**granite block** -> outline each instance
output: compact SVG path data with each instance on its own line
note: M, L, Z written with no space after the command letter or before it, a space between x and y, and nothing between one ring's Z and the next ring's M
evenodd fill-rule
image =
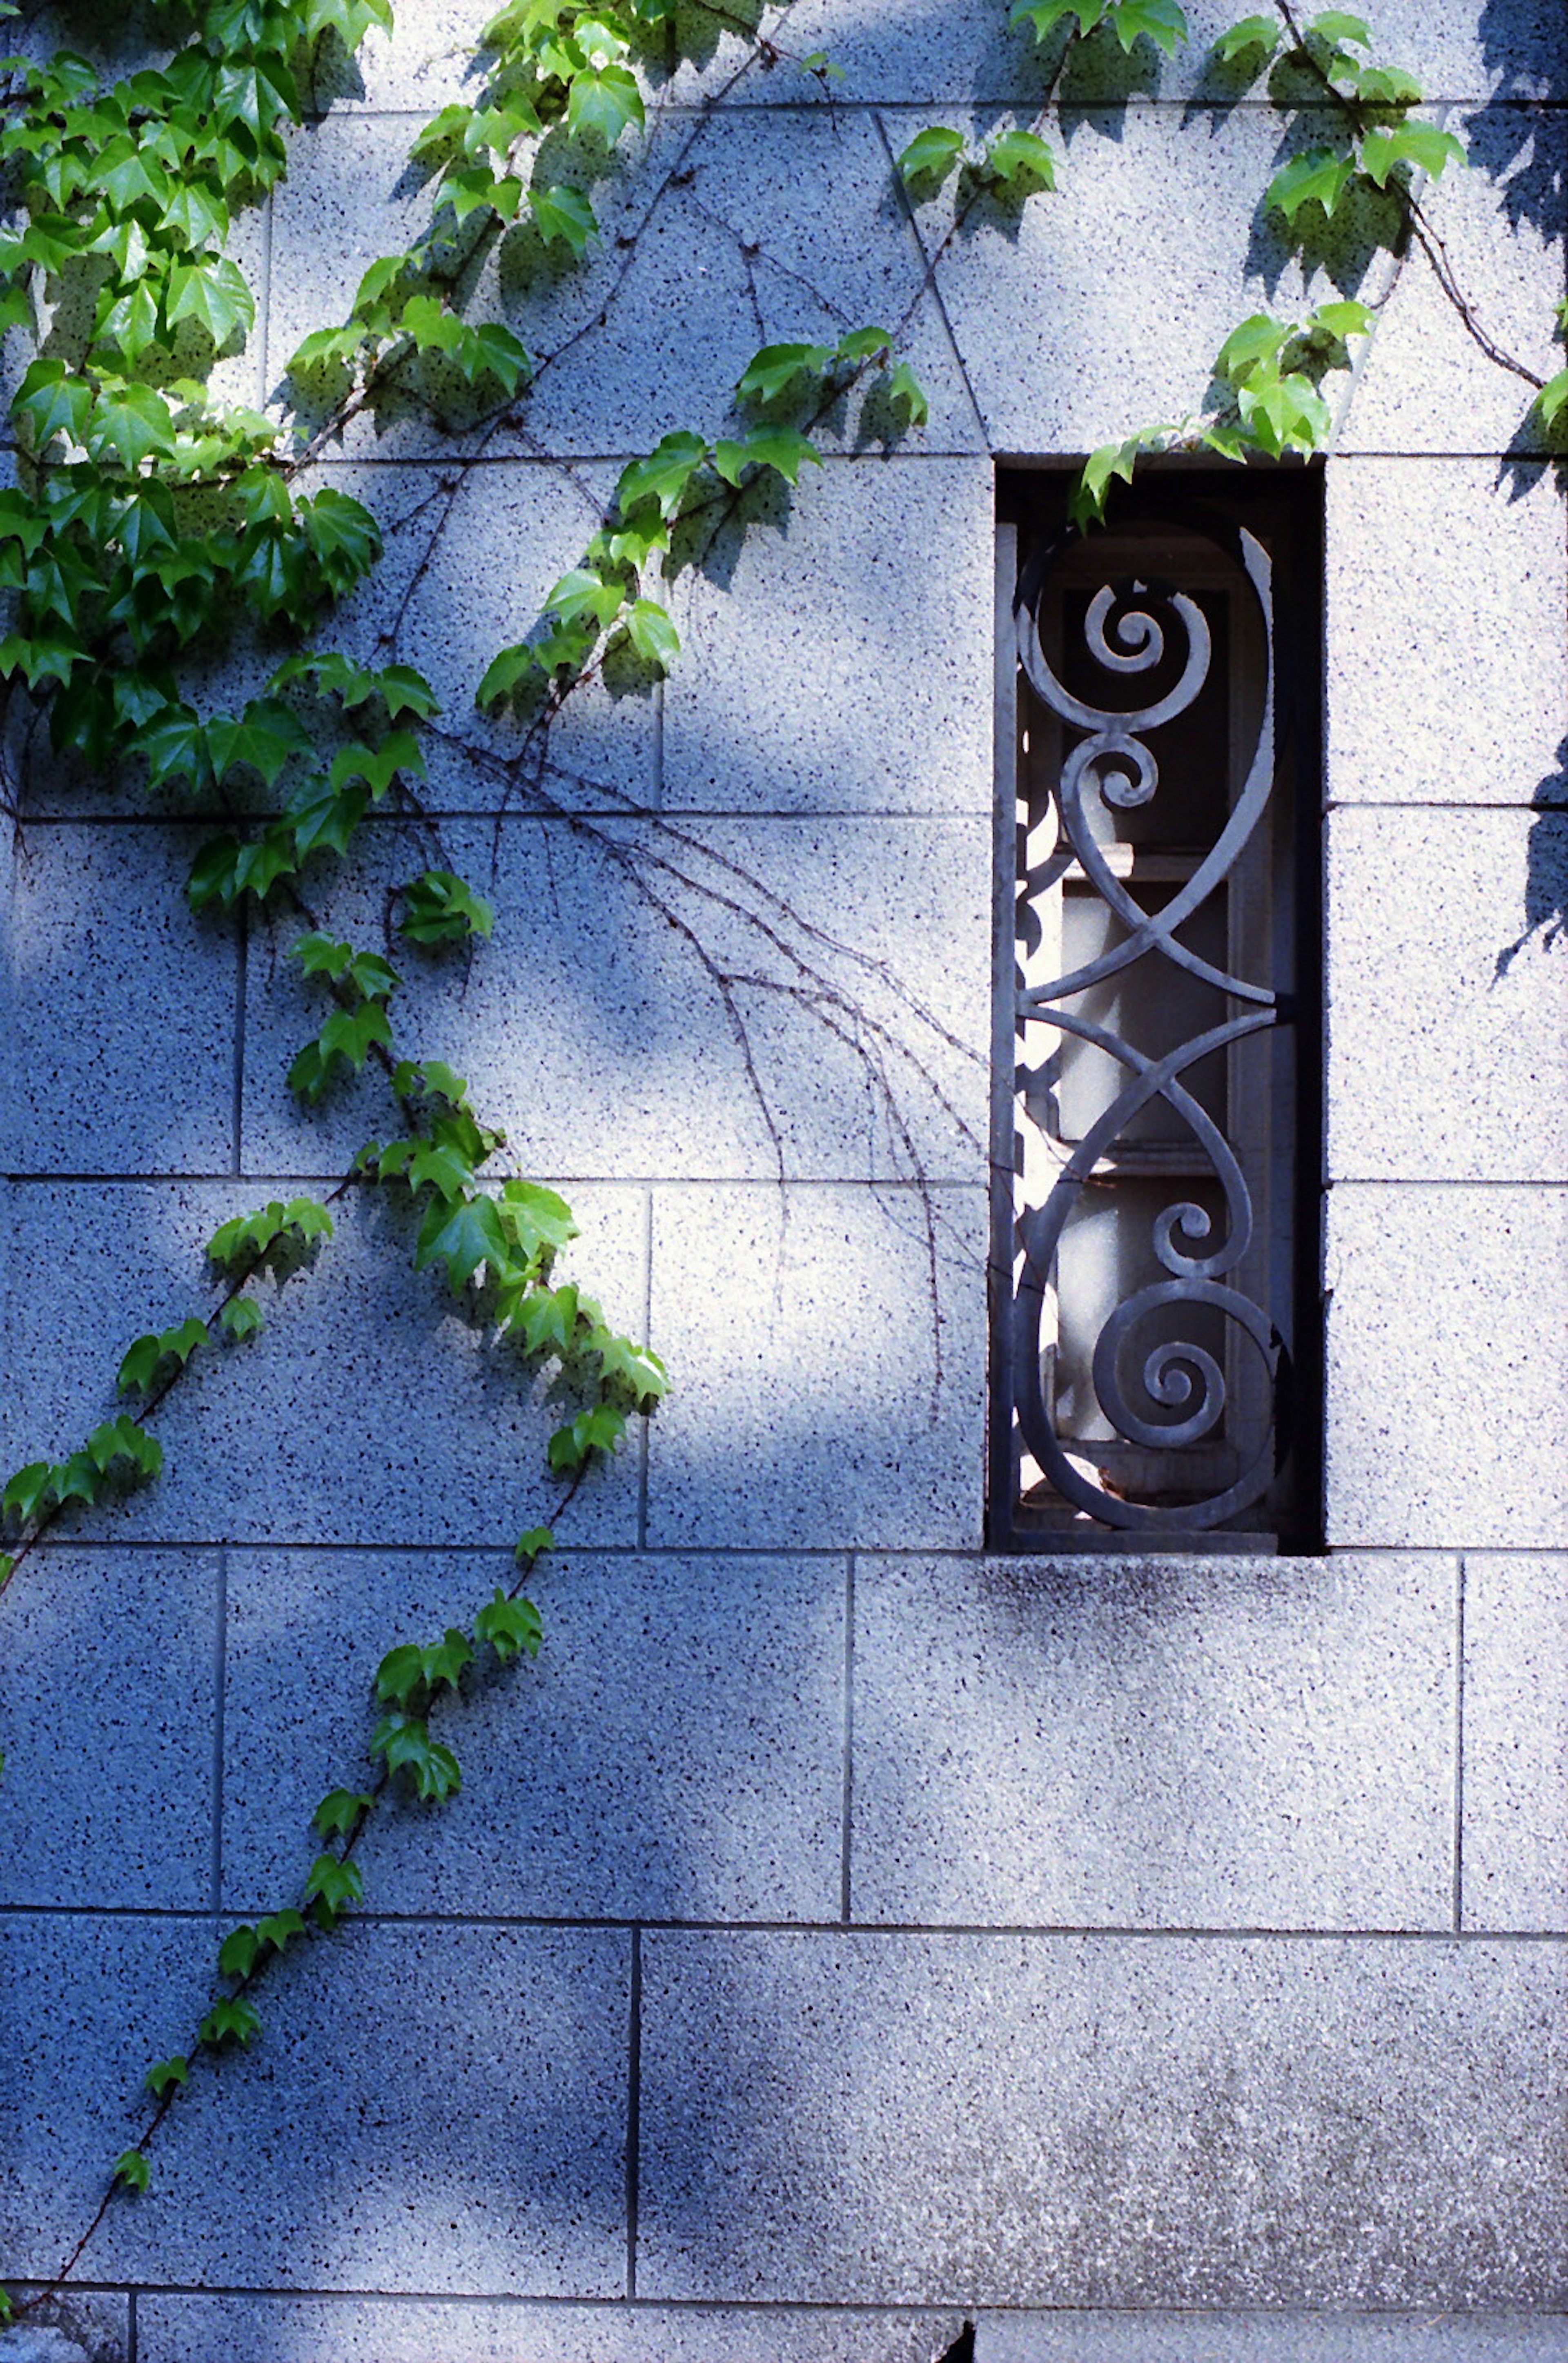
M1535 463L1518 463L1501 475L1496 460L1339 459L1330 461L1326 477L1328 772L1329 799L1337 804L1510 804L1568 801L1568 664L1561 624L1568 588L1561 494L1550 471Z
M509 231L482 272L471 316L504 319L535 362L532 384L485 435L489 451L601 457L645 452L673 428L733 432L733 387L757 348L779 340L836 342L845 330L874 324L899 332L899 353L910 361L932 405L922 449L981 450L977 421L875 125L863 112L820 117L809 104L793 108L736 109L705 123L673 114L624 158L547 143L538 171L584 185L597 212L601 237L582 265L544 244L529 218ZM295 145L288 181L276 195L271 348L274 379L307 331L347 312L362 272L376 257L422 236L430 212L426 170L406 164L411 127L405 118L363 116L324 125ZM353 454L449 451L451 434L409 398L393 394L347 427L340 449ZM821 423L828 442L856 444L900 431L869 394L851 396Z
M980 1540L985 1367L984 1309L985 1199L979 1190L791 1185L784 1190L691 1185L654 1193L651 1337L677 1379L651 1434L647 1537L653 1547L795 1548L976 1548Z
M545 728L537 727L537 706L486 718L474 706L476 690L494 656L534 634L553 584L578 561L610 503L617 471L557 464L487 460L468 468L435 463L335 463L320 467L315 478L355 497L375 516L385 538L381 566L333 613L332 643L368 664L411 663L429 681L441 707L434 727L418 735L427 774L417 789L420 807L432 813L621 809L658 803L657 703L654 675L627 650L575 687ZM439 843L424 839L421 861L441 859Z
M1318 1559L862 1559L856 1582L851 1917L856 1922L1447 1929L1451 1919L1456 1564L1441 1558L1365 1556Z
M1381 263L1371 236L1385 200L1351 201L1337 216L1332 243L1308 280L1280 240L1259 201L1281 159L1284 121L1263 106L1054 110L1046 135L1059 160L1058 187L1018 206L985 197L973 207L933 266L948 318L994 452L1000 456L1082 452L1123 437L1137 424L1182 416L1204 407L1217 351L1241 316L1264 308L1289 316L1307 302L1357 291ZM926 250L933 259L956 226L957 178L917 208ZM1289 131L1289 145L1307 147L1328 128L1307 109ZM952 119L974 139L1002 127L988 111ZM928 119L912 113L898 129L907 139Z
M557 2304L298 2298L174 2296L149 2294L139 2304L139 2363L230 2363L238 2354L256 2363L929 2363L960 2335L957 2313L899 2313L828 2309L686 2309L641 2304Z
M153 2191L111 2210L95 2244L95 2272L104 2280L290 2288L602 2296L619 2294L625 2273L625 2128L629 1936L613 1931L356 1925L292 1953L257 1997L264 2025L251 2049L193 2078L153 2150ZM49 2269L97 2201L106 2164L145 2119L147 2102L135 2099L145 2062L187 2043L205 1996L212 1934L199 1926L121 1918L109 1925L16 1917L2 1926L5 2091L14 2159L0 2199L6 2261L18 2276Z
M838 1917L840 1888L845 1570L839 1559L686 1559L572 1555L544 1559L528 1584L546 1628L539 1658L498 1672L485 1649L464 1680L464 1704L438 1707L433 1725L462 1763L464 1791L433 1827L427 1808L402 1801L379 1813L364 1850L377 1901L389 1910L573 1917L817 1920ZM290 1890L309 1850L308 1818L326 1788L364 1781L377 1656L398 1640L435 1638L454 1623L470 1631L475 1609L517 1573L506 1558L242 1553L231 1558L226 1727L225 1860L228 1902L247 1912ZM277 1761L276 1701L295 1698L286 1761Z
M1466 143L1471 169L1451 166L1421 199L1435 235L1442 240L1451 277L1488 340L1542 381L1557 372L1563 357L1554 333L1553 300L1563 278L1562 188L1568 163L1568 129L1558 108L1496 103L1482 110L1460 110L1447 123ZM1529 452L1551 448L1551 438L1532 409L1533 388L1480 348L1418 246L1412 249L1382 316L1338 445L1344 451L1491 453Z
M1561 1556L1474 1554L1465 1563L1464 1766L1462 1851L1464 1925L1479 1929L1568 1930L1568 1559Z
M238 978L233 935L220 924L190 912L184 884L201 835L180 827L52 826L33 822L17 843L9 920L9 1001L0 1162L14 1171L183 1172L228 1170L233 1155L233 1077Z
M994 479L984 460L908 459L827 463L797 494L784 531L753 531L725 545L725 568L683 577L676 608L687 653L665 689L663 748L666 805L724 810L990 814L993 793Z
M6 1758L0 1790L0 1881L6 1904L202 1909L212 1902L210 1825L215 1803L212 1719L216 1712L219 1566L211 1553L46 1548L25 1561L7 1588L8 1646L0 1676L0 1736Z
M248 1345L203 1348L153 1424L166 1453L163 1477L120 1502L61 1520L61 1536L166 1540L511 1544L520 1531L547 1518L562 1489L545 1470L547 1435L578 1406L576 1394L532 1376L512 1353L462 1318L441 1272L409 1269L417 1226L399 1204L358 1192L337 1204L337 1235L320 1248L314 1269L253 1288L267 1325ZM28 1185L15 1193L9 1348L30 1375L26 1399L0 1401L0 1431L11 1465L67 1451L112 1410L113 1374L124 1346L140 1332L178 1321L215 1301L202 1265L205 1242L227 1216L294 1193L289 1181L215 1185ZM572 1196L584 1236L558 1268L602 1297L608 1317L638 1334L645 1326L642 1193L574 1187ZM636 1537L639 1449L634 1431L612 1463L591 1471L562 1540L629 1543Z
M954 7L950 0L799 0L786 19L789 47L804 53L825 50L845 75L834 87L838 99L954 105L973 98L1042 102L1051 73L1065 46L1060 35L1040 45L1028 27L1009 30L1007 9ZM1568 71L1568 39L1549 0L1493 0L1482 12L1465 0L1387 0L1373 18L1375 58L1416 73L1432 99L1485 97L1496 85L1546 96ZM1145 40L1127 57L1108 23L1073 47L1057 85L1059 96L1108 101L1229 95L1255 87L1219 70L1210 53L1215 39L1237 20L1237 11L1210 0L1189 0L1185 12L1191 34L1171 58Z
M984 820L651 821L639 825L579 817L570 822L447 823L441 858L492 900L496 926L472 963L392 944L404 984L395 1005L401 1035L472 1076L515 1161L528 1170L750 1178L855 1179L921 1170L936 1181L984 1179L992 833ZM265 1170L343 1170L366 1132L365 1089L335 1093L318 1111L302 1111L285 1087L288 1061L321 1019L326 993L284 956L298 926L281 923L249 961L244 1161ZM430 857L405 833L377 829L364 860L317 904L328 930L360 945L382 944L386 893Z
M75 2363L84 2355L87 2363L125 2363L130 2350L128 2297L113 2291L86 2291L72 2289L46 2297L37 2286L13 2282L9 2292L18 2306L32 2300L36 2308L28 2314L25 2330L16 2327L0 2338L0 2355L8 2363L27 2363L22 2350L25 2336L39 2342L39 2363L54 2363L44 2342L53 2341L60 2363Z
M1384 809L1340 810L1329 826L1328 1170L1334 1180L1568 1181L1568 949L1559 940L1568 903L1568 814Z
M1561 2315L1450 2313L1322 2315L1291 2310L1276 2313L1084 2314L1066 2313L984 2315L975 2325L974 2363L1559 2363L1568 2339L1568 2321Z
M982 2305L1563 2309L1568 2216L1568 1966L1561 1948L1452 1940L651 1932L644 1940L639 2292L652 2298Z
M1333 1547L1551 1548L1561 1540L1568 1514L1568 1400L1562 1385L1563 1338L1568 1324L1568 1192L1559 1187L1348 1184L1329 1193L1328 1229L1326 1492L1328 1538Z

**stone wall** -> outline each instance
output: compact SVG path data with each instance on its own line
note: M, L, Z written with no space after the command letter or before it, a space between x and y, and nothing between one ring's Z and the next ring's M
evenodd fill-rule
M578 1498L539 1570L546 1642L466 1710L464 1789L439 1815L403 1809L370 1834L368 1907L286 1968L252 2053L194 2086L156 2147L153 2191L116 2206L62 2318L133 2363L922 2363L979 2314L982 2356L1547 2356L1568 2341L1567 589L1560 486L1418 258L1382 268L1377 329L1327 460L1328 1537L1322 1559L998 1559L983 1549L992 877L995 467L1062 459L1200 398L1217 344L1245 312L1300 300L1258 205L1281 128L1214 94L1200 51L1227 16L1160 72L1087 51L1050 132L1063 170L1018 218L984 218L945 253L942 200L906 208L889 159L929 120L988 126L1039 103L1032 46L996 0L798 0L781 38L844 69L828 102L789 59L728 85L740 49L651 85L649 158L602 194L605 250L586 272L513 291L509 317L536 354L561 349L531 400L461 476L417 417L363 423L320 470L381 518L383 576L343 611L343 643L430 674L462 731L483 666L520 637L623 461L676 426L717 431L740 368L767 338L811 337L911 308L927 429L889 452L850 422L793 500L783 497L674 593L685 654L663 689L585 693L563 721L542 795L497 807L484 767L433 765L455 867L492 875L499 912L464 995L411 959L406 1035L472 1077L518 1170L556 1182L585 1235L569 1267L669 1360L674 1385L647 1437ZM291 1892L308 1858L307 1813L324 1785L361 1776L368 1677L381 1648L462 1615L547 1503L549 1415L408 1265L400 1219L352 1201L314 1278L291 1282L243 1355L211 1358L160 1415L166 1478L117 1511L59 1527L5 1603L0 2268L23 2281L58 2263L128 2136L146 2061L203 2007L216 1931ZM38 767L9 864L4 1163L6 1465L61 1449L103 1414L120 1344L183 1315L212 1227L277 1192L340 1170L384 1118L370 1090L304 1118L282 1081L315 1018L282 957L290 933L195 919L181 898L198 821ZM1483 167L1433 200L1453 261L1488 327L1545 374L1562 289L1568 26L1548 0L1396 1L1377 13ZM372 38L362 85L304 136L250 258L262 327L234 382L250 399L412 228L402 161L484 10L406 0L395 41ZM333 926L377 927L395 856L326 890ZM1379 2315L1340 2326L1229 2320L1238 2309ZM430 495L456 484L450 527L426 563ZM747 1052L713 971L763 981L742 989Z

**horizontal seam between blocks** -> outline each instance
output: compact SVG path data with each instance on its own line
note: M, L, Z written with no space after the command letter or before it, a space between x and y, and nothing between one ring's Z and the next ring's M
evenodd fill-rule
M663 101L655 93L651 114L652 125L690 118L713 121L741 115L806 118L892 112L925 115L947 107L1028 106L1039 112L1040 87L1025 88L1021 78L1018 86L977 92L971 87L904 97L870 94L835 95L830 101L810 96L721 99L716 96ZM1195 88L1184 94L1052 96L1047 109L1054 116L1119 113L1149 116L1209 114L1225 119L1236 114L1279 119L1293 112L1332 112L1327 98L1311 102L1305 110L1283 107L1265 98L1209 96ZM1461 107L1472 110L1550 113L1568 111L1568 99L1477 91L1422 96L1421 107ZM428 106L357 106L350 105L302 117L300 131L365 123L428 122Z
M1294 1928L1240 1924L1231 1925L949 1922L945 1923L737 1919L733 1920L473 1914L355 1910L347 1925L422 1931L435 1928L626 1935L640 1927L645 1936L764 1936L819 1941L851 1938L1054 1942L1095 1939L1145 1944L1158 1943L1443 1946L1459 1949L1505 1946L1568 1946L1568 1929L1402 1928L1373 1926ZM221 1912L147 1906L0 1904L0 1922L110 1919L199 1929L235 1916L238 1906Z

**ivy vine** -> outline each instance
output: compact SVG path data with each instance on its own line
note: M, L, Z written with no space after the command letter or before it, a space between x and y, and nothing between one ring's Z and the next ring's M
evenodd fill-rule
M522 1588L585 1475L666 1392L663 1365L554 1269L576 1226L557 1192L495 1167L506 1145L458 1074L398 1036L398 939L465 972L494 926L490 902L451 865L422 794L428 746L457 749L595 843L682 937L722 1002L784 1170L784 1148L752 1059L740 986L784 995L865 1061L911 1171L924 1178L892 1075L901 1063L937 1089L925 1052L867 1008L832 964L877 965L804 922L751 870L662 818L640 854L551 792L550 736L568 699L628 655L655 681L681 656L666 589L739 521L758 482L803 486L825 422L852 390L877 386L892 434L917 433L929 405L905 350L916 312L976 205L1049 199L1066 166L1045 137L1064 58L1085 39L1173 54L1190 36L1178 0L1018 0L1010 21L1052 59L1040 110L977 144L946 125L918 130L894 164L912 201L956 181L958 208L900 319L844 322L837 340L764 343L737 381L732 417L674 430L622 471L608 505L522 640L486 654L473 688L479 709L515 726L509 747L471 742L412 665L361 663L327 638L333 609L381 560L382 529L362 504L310 472L355 419L394 398L419 405L480 455L548 367L481 303L498 249L553 269L583 263L600 236L593 184L648 128L639 64L672 55L675 0L509 0L482 32L483 86L439 111L412 144L429 197L421 235L367 268L345 317L310 331L286 364L292 396L282 417L220 398L212 374L251 334L256 301L232 250L236 224L275 189L322 86L373 28L391 29L391 0L172 0L147 12L168 61L110 82L75 52L0 63L0 161L14 211L0 241L0 324L32 347L10 407L19 483L0 494L1 665L12 748L33 743L224 818L191 867L190 907L281 926L323 1015L287 1069L288 1088L310 1110L373 1072L395 1121L320 1195L273 1201L224 1223L207 1242L207 1298L123 1346L111 1414L72 1449L28 1461L0 1485L2 1592L61 1518L163 1474L156 1414L202 1357L261 1350L258 1277L301 1281L333 1237L333 1208L351 1193L384 1189L412 1207L415 1269L443 1271L455 1301L497 1348L563 1376L579 1405L548 1439L551 1513L517 1544L517 1578L436 1639L397 1642L380 1657L367 1776L325 1793L313 1818L317 1849L295 1897L222 1938L211 2004L182 2047L147 2068L144 2119L109 2168L101 2202L49 2287L72 2274L111 2206L150 2189L154 2139L198 2067L257 2037L262 1984L297 1945L330 1934L365 1894L360 1844L390 1794L436 1806L460 1789L454 1719L476 1664L534 1657L542 1628ZM1284 0L1223 34L1215 59L1286 116L1329 120L1331 136L1287 157L1261 195L1263 214L1305 260L1353 194L1386 252L1419 251L1469 335L1526 385L1547 428L1568 405L1568 368L1545 382L1491 337L1462 285L1427 204L1430 184L1464 160L1455 135L1419 117L1420 86L1376 59L1368 25L1337 7L1307 19ZM1252 314L1219 347L1207 408L1135 428L1084 462L1072 505L1089 526L1141 464L1173 450L1275 461L1322 450L1332 428L1326 383L1375 330L1380 305L1343 297L1293 319ZM339 940L316 906L322 878L354 859L372 815L395 824L418 863L393 890L384 947ZM746 40L722 91L790 58L780 39L710 0L694 9ZM203 685L257 642L285 650L237 711L216 708ZM711 952L700 921L723 912L773 959L766 977ZM838 68L819 51L792 61L830 95ZM973 1054L905 997L927 1040ZM676 149L653 204L683 173L701 124ZM430 549L450 517L451 490L433 503Z

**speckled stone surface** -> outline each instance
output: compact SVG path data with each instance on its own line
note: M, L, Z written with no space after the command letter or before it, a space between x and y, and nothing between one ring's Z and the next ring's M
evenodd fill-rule
M1568 582L1560 495L1549 471L1531 460L1500 471L1496 459L1347 459L1335 460L1326 471L1328 782L1332 802L1377 804L1514 804L1568 798L1562 772L1568 718L1568 659L1561 625ZM1391 851L1375 899L1385 907L1411 890ZM1423 949L1426 931L1411 911L1412 952Z
M560 1491L545 1466L546 1438L576 1401L528 1374L454 1308L444 1272L411 1270L416 1226L383 1197L339 1201L337 1235L323 1246L315 1270L255 1287L267 1326L245 1347L203 1348L157 1420L166 1469L158 1481L93 1514L92 1534L143 1539L376 1541L509 1545L545 1513ZM206 1241L228 1215L295 1194L293 1183L255 1181L217 1185L19 1185L14 1190L7 1350L31 1375L25 1399L0 1398L0 1437L12 1465L69 1449L112 1410L113 1374L124 1346L140 1331L166 1326L213 1302L202 1259ZM601 1295L606 1314L635 1332L645 1326L643 1194L596 1184L572 1193L584 1237L559 1269ZM573 1540L632 1542L637 1533L638 1443L635 1435L612 1463L593 1472L573 1507ZM72 1248L41 1292L26 1279L49 1264L63 1237ZM60 1523L66 1539L87 1531L76 1510Z
M983 1430L984 1199L979 1190L930 1191L931 1234L918 1190L792 1186L784 1192L691 1185L654 1193L652 1342L681 1377L650 1437L647 1540L661 1547L826 1548L896 1546L916 1533L924 1547L976 1548L980 1539Z
M241 2352L250 2363L298 2363L326 2354L350 2363L932 2363L962 2326L956 2310L918 2314L776 2309L693 2310L641 2304L530 2306L525 2302L490 2304L147 2296L139 2304L139 2363L228 2363Z
M217 1707L220 1567L217 1553L124 1548L61 1548L46 1546L24 1563L6 1591L7 1645L0 1675L0 1737L6 1755L0 1796L0 1896L6 1905L208 1907L212 1899L213 1721Z
M1467 1927L1568 1931L1568 1557L1476 1553L1465 1562L1465 1730L1462 1912Z
M1568 2317L1433 2313L1425 2309L1418 2314L1316 2316L1294 2311L1280 2313L984 2314L975 2325L974 2363L1558 2363L1568 2347Z
M156 2148L149 2202L113 2210L95 2247L102 2280L291 2288L613 2296L624 2288L626 2063L629 1937L613 1930L353 1925L292 1955L258 1998L264 2025L249 2055L224 2060L221 2077L195 2074ZM0 2255L17 2277L53 2267L60 2228L93 2213L110 2160L146 2112L137 2094L143 2064L187 2041L207 1995L211 1935L201 1924L11 1917L1 1925L4 2090L13 2162L0 2198Z
M856 1567L852 1918L896 1923L1446 1928L1451 1924L1455 1562L1440 1557L1364 1557L1323 1560L860 1560Z
M1329 829L1329 950L1334 982L1328 1023L1329 1172L1336 1180L1568 1181L1568 949L1561 939L1568 914L1568 813L1395 811L1362 809L1334 813Z
M464 1791L439 1816L406 1801L378 1813L373 1838L375 1897L386 1909L581 1917L832 1919L840 1910L846 1565L837 1559L691 1559L548 1556L528 1582L545 1625L540 1656L496 1675L487 1648L464 1678L464 1704L438 1706L431 1725L461 1758ZM234 1553L230 1570L224 1830L227 1902L249 1912L290 1885L309 1850L308 1819L324 1789L365 1781L375 1660L397 1640L437 1638L452 1623L471 1631L475 1608L517 1574L505 1555L327 1554ZM276 1701L299 1699L285 1762L277 1761Z
M40 2363L73 2363L73 2357L85 2356L88 2363L124 2363L128 2350L128 2302L126 2297L113 2292L69 2291L60 2295L40 2299L38 2290L24 2283L12 2282L9 2292L17 2303L38 2297L37 2311L28 2314L27 2330L17 2324L0 2336L0 2356L6 2363L21 2363L20 2346L25 2335L66 2342L51 2358L47 2348L41 2349Z
M649 2297L1023 2305L1567 2307L1568 1968L1560 1947L1424 1940L650 1933L644 1939L639 2291Z
M448 825L448 857L495 904L496 927L459 991L449 963L398 944L404 1034L471 1077L475 1098L506 1132L508 1156L527 1172L774 1178L781 1148L792 1177L851 1181L908 1172L911 1152L932 1181L984 1181L989 1077L974 1044L984 1037L992 871L990 827L980 819L628 823L612 821ZM245 1126L247 1159L273 1170L343 1170L365 1132L362 1095L342 1093L319 1111L301 1111L284 1083L289 1058L328 1004L289 959L250 961ZM353 883L324 902L326 924L354 943L379 943L384 889L417 871L404 841L378 844Z
M1568 1400L1562 1388L1561 1343L1568 1304L1568 1192L1557 1187L1340 1185L1330 1193L1327 1229L1327 1514L1330 1545L1550 1548L1562 1537L1568 1514Z
M1561 192L1568 148L1568 130L1558 109L1495 104L1482 113L1458 110L1447 126L1463 139L1477 172L1450 168L1429 195L1431 227L1444 242L1451 272L1491 340L1542 380L1561 367L1561 346L1554 340L1551 289L1562 283L1563 224ZM1340 441L1344 451L1504 453L1548 449L1539 416L1530 412L1534 388L1480 350L1419 253L1412 253L1377 328L1371 355Z
M992 671L994 474L987 461L910 458L853 467L829 460L795 498L784 530L754 530L727 552L723 572L683 578L674 609L690 655L664 693L664 804L692 810L990 815L994 731Z
M232 934L190 913L184 884L201 836L191 830L134 826L54 826L34 821L16 853L13 897L4 920L10 945L0 1083L0 1161L12 1172L198 1172L228 1170L232 1157L237 962Z
M1132 425L1201 406L1218 349L1240 316L1265 306L1294 315L1306 294L1301 272L1256 210L1278 158L1283 123L1264 106L1057 110L1044 129L1060 161L1057 191L1019 207L983 199L937 267L938 286L993 449L997 455L1081 452L1125 435ZM917 208L926 252L934 255L953 222L956 180ZM1348 225L1339 265L1359 278L1368 258ZM983 137L992 123L958 108L939 118ZM915 112L898 126L902 140L934 117ZM1315 126L1308 109L1297 137L1310 146Z

